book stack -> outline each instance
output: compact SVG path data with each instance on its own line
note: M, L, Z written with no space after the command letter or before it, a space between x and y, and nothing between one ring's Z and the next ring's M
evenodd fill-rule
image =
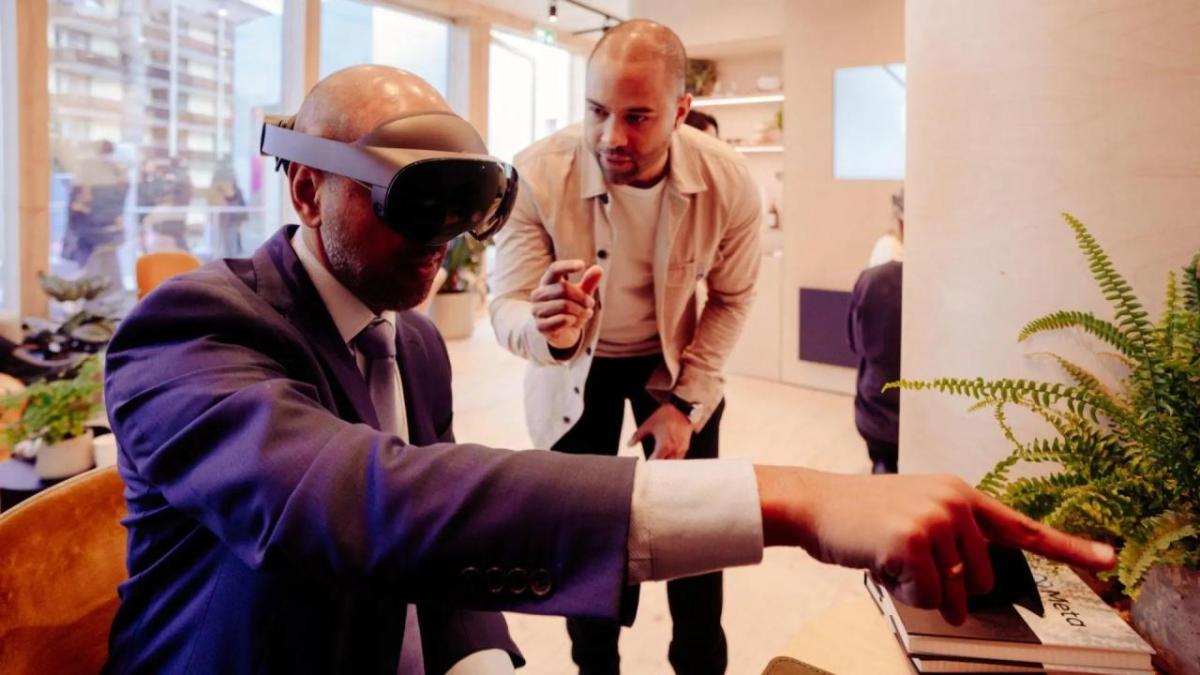
M954 626L946 622L936 610L921 610L895 601L885 589L867 577L865 583L880 611L886 618L918 673L1026 673L1106 675L1153 675L1152 648L1069 568L1026 553L1026 559L1038 597L1024 603L996 602L971 607L964 625Z

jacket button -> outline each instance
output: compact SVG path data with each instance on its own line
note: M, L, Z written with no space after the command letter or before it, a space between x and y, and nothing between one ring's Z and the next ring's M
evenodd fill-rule
M565 416L563 418L563 422L567 424L569 424L571 421L569 417Z
M593 351L591 347L587 347L585 350L587 355L592 355L592 351Z
M460 571L460 583L465 594L471 596L480 595L482 591L483 573L477 567L469 566Z
M499 567L490 567L485 574L485 580L487 591L493 594L497 594L503 591L505 587L505 571Z
M581 394L581 391L579 387L574 387L574 393L578 395L579 394Z
M529 583L530 589L535 596L543 597L549 594L552 587L552 582L550 574L546 569L538 569L530 574Z
M608 255L608 251L604 249L600 249L597 253L597 257L602 260L607 259Z
M510 593L518 595L524 593L528 588L529 580L526 571L520 567L516 567L509 571L508 576L508 589Z

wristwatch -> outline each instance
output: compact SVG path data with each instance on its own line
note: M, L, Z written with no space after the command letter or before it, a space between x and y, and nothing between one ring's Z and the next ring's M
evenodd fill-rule
M689 402L672 393L668 398L668 402L685 416L694 425L698 422L703 413L703 408L702 404Z

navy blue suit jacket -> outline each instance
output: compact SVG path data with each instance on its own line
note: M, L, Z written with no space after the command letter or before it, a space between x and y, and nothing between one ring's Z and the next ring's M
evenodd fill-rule
M397 359L404 385L411 445L379 431L365 382L288 241L295 226L282 229L248 259L217 261L169 281L138 304L111 341L106 364L106 405L120 446L119 468L126 485L129 580L119 588L121 603L111 631L108 672L203 673L395 673L407 603L417 603L428 672L442 672L463 656L480 649L502 648L521 661L498 610L630 620L626 549L634 464L626 461L537 451L515 452L454 443L449 363L443 342L427 319L407 311L397 315Z

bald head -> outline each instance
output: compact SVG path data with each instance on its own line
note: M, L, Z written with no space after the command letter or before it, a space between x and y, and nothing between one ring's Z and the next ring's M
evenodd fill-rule
M620 67L624 64L652 64L663 71L674 95L681 95L684 91L687 58L685 49L680 39L672 30L661 24L649 20L635 19L624 22L607 31L594 48L588 62L589 70L594 67L610 69Z
M383 123L405 114L426 111L448 111L450 107L434 87L416 75L393 67L374 65L352 66L336 72L319 81L307 95L296 116L296 131L352 143Z

